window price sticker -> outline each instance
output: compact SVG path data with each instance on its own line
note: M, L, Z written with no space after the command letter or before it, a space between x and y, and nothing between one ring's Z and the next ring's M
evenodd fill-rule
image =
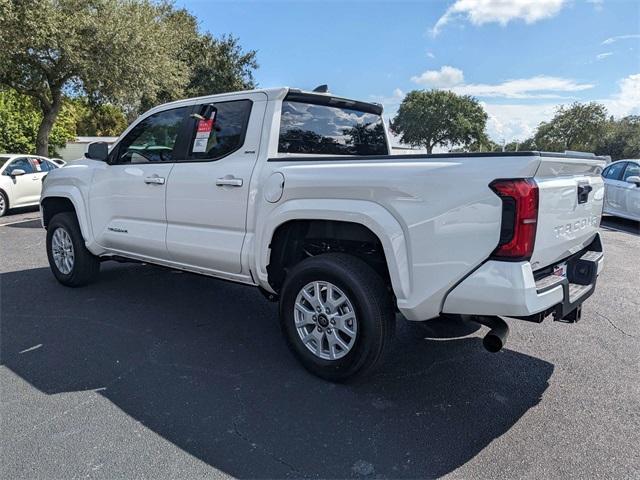
M207 151L207 144L213 128L214 120L213 118L209 119L202 119L198 121L196 135L193 145L192 152L195 153L202 153Z

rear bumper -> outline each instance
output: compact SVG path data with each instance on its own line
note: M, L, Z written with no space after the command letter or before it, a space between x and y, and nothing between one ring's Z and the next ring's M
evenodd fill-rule
M553 276L553 265L541 272L533 272L529 262L515 262L487 261L452 290L445 299L442 313L453 314L519 317L526 320L539 321L553 312L558 320L564 318L579 307L595 290L596 280L603 267L604 258L598 235L590 246L566 259L562 263L567 262L567 277Z

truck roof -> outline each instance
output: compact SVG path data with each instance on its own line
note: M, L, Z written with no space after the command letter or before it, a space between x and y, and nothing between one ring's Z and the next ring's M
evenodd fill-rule
M195 100L214 100L220 97L227 97L237 95L244 95L258 93L264 93L268 100L282 100L290 93L294 93L302 97L334 98L342 103L352 104L358 107L367 106L369 110L375 110L381 114L382 112L382 105L375 103L358 101L327 92L308 91L296 88L286 87L263 88L222 93L196 97L187 98L159 105L149 110L149 112L161 110Z

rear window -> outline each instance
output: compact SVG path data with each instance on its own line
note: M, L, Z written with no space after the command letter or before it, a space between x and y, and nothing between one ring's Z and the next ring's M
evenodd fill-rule
M279 152L292 154L341 155L384 155L388 153L385 132L381 116L376 114L352 109L285 100L283 103L279 139Z

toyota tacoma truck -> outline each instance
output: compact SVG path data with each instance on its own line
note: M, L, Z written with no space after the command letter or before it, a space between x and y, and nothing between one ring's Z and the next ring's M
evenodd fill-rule
M424 321L441 316L463 316L491 328L483 341L488 350L497 351L504 345L509 327L502 317L538 322L551 315L558 321L575 322L580 318L581 304L593 293L604 259L598 230L603 206L602 158L578 153L511 152L390 155L390 137L384 124L381 105L346 99L324 92L279 88L237 92L178 101L152 108L133 123L110 149L103 143L91 144L85 158L49 173L44 181L40 207L49 263L56 280L72 288L94 281L103 261L112 260L154 264L254 286L279 304L280 323L287 343L300 362L315 375L340 382L373 370L390 344L398 311L407 321Z

